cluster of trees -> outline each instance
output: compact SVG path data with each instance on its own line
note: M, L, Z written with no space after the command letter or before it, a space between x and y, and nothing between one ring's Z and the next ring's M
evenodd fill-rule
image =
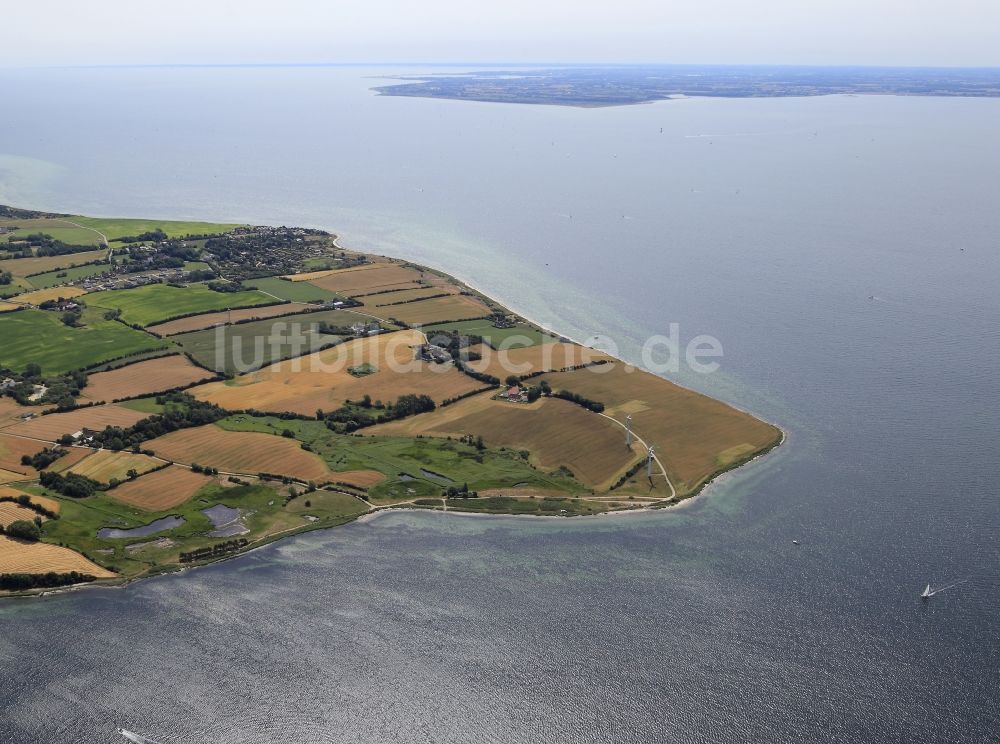
M68 453L64 448L56 447L51 448L45 448L33 455L22 455L20 464L29 466L39 471L45 470L51 464L61 457Z
M467 364L468 361L474 361L481 357L477 354L470 353L466 350L468 346L485 343L484 337L475 334L463 335L455 331L451 333L438 333L428 338L430 343L440 346L449 352L458 370L470 377L488 386L495 387L501 383L500 379L493 375L471 369Z
M615 490L619 488L636 475L642 467L644 467L646 462L644 458L634 463L616 482L609 490Z
M40 257L65 255L95 250L95 245L86 245L68 244L54 238L50 235L42 233L35 233L19 238L11 236L8 241L25 243L22 254L27 256L36 255Z
M210 290L222 293L234 293L257 289L256 287L243 285L240 281L233 282L215 281L211 281L206 285Z
M0 527L0 534L5 534L10 537L30 542L36 542L40 539L41 533L41 517L35 517L33 521L25 520L18 520L11 523L6 528Z
M134 273L144 271L162 269L182 269L186 261L193 261L198 259L198 252L195 248L185 245L179 241L173 241L159 245L154 249L143 251L138 250L131 254L122 257L121 269L126 273Z
M567 390L561 390L553 394L555 397L569 401L581 406L593 412L600 413L604 411L605 407L603 403L593 400Z
M486 448L484 441L481 435L475 436L468 434L461 437L459 441L474 447L481 452Z
M31 509L41 515L53 519L58 519L59 515L40 504L31 501L27 494L22 494L17 496L0 496L0 502L12 502L24 507Z
M112 242L119 242L127 244L141 242L161 242L166 240L168 236L160 227L153 230L145 232L135 236L124 236L112 239Z
M444 492L444 496L451 499L458 498L466 499L479 497L478 491L470 491L467 483L463 483L461 487L449 487Z
M101 484L85 476L73 473L61 474L49 471L41 471L39 480L42 486L68 497L80 499L88 497L101 489Z
M71 328L79 327L81 324L81 312L78 310L70 310L63 312L60 319L62 323Z
M328 429L341 433L349 433L381 422L401 419L414 415L435 410L436 405L433 399L426 395L406 394L401 396L393 403L384 404L380 401L373 401L367 393L360 401L346 400L344 406L332 412L317 411L317 419L324 420Z
M0 286L5 286L11 284L13 279L12 273L8 271L0 272Z
M185 261L184 259L162 254L163 253L157 253L138 259L128 260L121 265L121 270L125 273L135 273L155 270L178 269L183 268Z
M470 397L495 388L495 385L486 385L485 387L474 389L454 397L443 399L440 404L443 407L453 404L468 397Z
M59 376L44 376L39 365L35 363L28 363L23 373L17 373L10 370L0 370L2 374L15 380L15 384L5 392L23 406L35 403L55 403L61 411L75 406L75 400L87 383L87 374L81 371L73 371ZM44 385L47 389L40 399L33 401L28 400L34 393L35 385Z
M476 380L492 387L497 387L500 383L500 379L492 375L474 370L467 366L463 360L455 359L455 367L468 376Z
M219 474L218 468L213 467L209 466L203 466L196 463L191 463L191 470L196 473L201 473L212 476Z
M196 282L207 281L215 279L217 275L212 269L197 269L188 272L185 278L189 282Z
M240 538L187 552L180 552L179 559L181 563L191 562L221 556L230 553L237 552L248 544L247 538Z
M95 581L95 576L73 571L65 573L49 572L42 574L5 573L0 575L0 589L8 591L15 591L39 588L51 588Z
M325 321L320 321L317 325L317 331L322 334L335 335L351 336L355 333L350 326L339 326L331 324Z
M129 428L109 427L94 436L94 444L116 451L128 448L136 449L143 442L180 429L194 427L216 422L227 416L228 412L213 404L201 401L183 392L174 392L156 397L157 403L166 406L164 412L141 420Z

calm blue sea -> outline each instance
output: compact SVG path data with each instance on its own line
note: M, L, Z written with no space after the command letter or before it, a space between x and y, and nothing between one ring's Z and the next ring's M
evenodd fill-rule
M1000 728L1000 146L1000 99L857 97L740 100L693 99L608 109L579 109L377 97L367 89L401 70L384 67L0 70L0 203L97 215L212 219L326 227L350 246L413 258L451 271L525 314L579 340L606 333L628 360L639 361L643 341L678 324L681 341L712 334L726 350L718 372L703 376L682 368L673 378L781 424L790 438L776 453L715 484L705 496L674 512L553 521L400 513L288 540L227 563L118 588L0 604L0 742L115 742L119 725L160 742L762 742L995 742ZM965 580L924 604L921 588Z

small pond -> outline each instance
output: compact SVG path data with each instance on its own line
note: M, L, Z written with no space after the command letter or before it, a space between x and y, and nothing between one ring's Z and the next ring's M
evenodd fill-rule
M426 477L445 483L453 483L454 481L446 476L426 469L422 468L420 472Z
M240 509L227 506L220 503L208 508L200 510L212 523L215 528L209 535L215 537L229 537L250 532L241 520L242 513Z
M104 539L112 539L142 537L147 536L178 527L186 522L182 517L174 516L169 516L154 521L146 525L130 529L112 528L102 528L97 531L97 537Z

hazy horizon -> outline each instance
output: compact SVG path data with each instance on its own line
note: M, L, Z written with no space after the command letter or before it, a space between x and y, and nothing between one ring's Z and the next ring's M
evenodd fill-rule
M5 8L6 39L0 50L0 67L210 64L680 64L945 67L1000 67L1000 6L981 0L955 0L943 14L938 4L919 0L844 0L803 4L795 0L765 0L750 7L738 0L681 1L625 0L610 12L605 4L571 3L566 0L512 0L501 7L474 6L454 0L436 0L416 6L401 0L375 0L362 6L319 6L307 0L289 0L279 8L262 0L246 0L242 3L151 0L140 5L120 0L85 5L62 0L44 0Z

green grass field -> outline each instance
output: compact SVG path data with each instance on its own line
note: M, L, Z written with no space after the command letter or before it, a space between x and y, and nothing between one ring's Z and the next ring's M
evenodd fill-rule
M84 314L85 327L71 328L61 322L59 313L36 310L24 310L0 315L0 366L22 371L28 363L34 362L40 365L44 373L55 374L87 367L128 354L168 346L164 341L116 322L103 320L100 312L89 310Z
M209 484L187 502L169 511L151 513L117 501L111 495L99 494L80 500L68 499L37 488L29 489L58 499L61 504L61 519L44 522L43 541L62 543L85 554L96 562L127 575L133 575L177 563L178 552L213 545L230 538L207 536L214 527L201 510L218 503L245 510L244 522L251 533L242 536L252 541L283 530L342 524L367 511L366 506L349 495L327 492L315 492L287 503L268 485L253 485L224 488L216 484ZM183 517L185 524L149 537L97 538L97 532L101 527L132 528L141 526L168 515ZM179 543L172 548L149 547L138 551L126 551L127 545L149 541L165 536ZM305 515L316 517L316 523L306 520ZM113 553L97 553L98 549Z
M24 227L4 236L6 238L11 235L15 237L22 238L35 233L43 233L49 235L55 239L71 245L91 245L97 248L104 244L97 233L88 229L73 226L57 220L38 220L29 222L37 223L37 227Z
M165 406L156 402L156 396L140 398L124 401L118 405L143 413L146 413L151 415L163 413Z
M257 287L261 290L282 299L299 302L325 301L338 299L340 297L334 293L303 281L299 282L294 282L276 277L248 280L247 285Z
M313 271L339 268L342 264L334 258L315 257L306 259L303 263L304 270Z
M236 224L228 224L193 221L160 220L150 219L127 219L83 217L76 216L68 218L81 225L95 229L105 234L109 240L126 236L133 236L143 233L161 229L170 237L181 237L197 234L212 234L226 232L240 226Z
M95 264L52 271L32 276L26 280L34 289L43 289L102 273L110 268L110 264Z
M350 325L365 318L345 311L333 310L283 316L174 335L169 339L178 344L199 362L218 371L235 372L240 365L245 370L249 366L258 367L279 359L291 356L297 348L302 355L336 344L341 340L341 336L318 333L314 328L320 321L336 325ZM296 348L288 341L272 344L270 338L278 330L285 339L293 333L300 333L304 343ZM217 364L217 355L220 342L222 346L222 364Z
M84 296L84 300L88 305L111 309L119 308L122 312L122 318L129 323L145 326L190 313L218 311L273 303L274 299L255 291L246 291L230 293L215 292L200 284L192 284L183 288L160 284L153 284L131 289L113 290L92 293Z
M583 492L583 486L568 478L551 476L536 470L515 453L504 450L487 450L479 453L474 447L454 440L430 438L415 439L402 437L362 437L338 435L328 430L321 421L283 420L276 417L255 417L239 414L222 420L217 425L235 431L256 431L280 435L286 429L291 430L299 440L308 444L335 470L375 470L387 476L387 480L370 491L372 498L398 499L409 487L418 496L436 495L450 485L460 486L465 482L474 490L521 485L560 491L569 494ZM425 471L445 476L447 481L427 475ZM404 473L412 478L404 480L400 476Z
M469 334L481 336L489 342L491 346L497 347L507 339L516 338L519 342L506 348L517 346L533 346L538 344L551 343L559 339L541 332L523 324L519 324L515 327L503 329L495 328L489 319L479 319L459 322L446 322L425 326L421 329L430 335L434 332L449 332L456 330L462 334Z
M13 277L11 283L6 285L0 285L0 298L11 297L29 291L34 288L26 279L19 277Z

